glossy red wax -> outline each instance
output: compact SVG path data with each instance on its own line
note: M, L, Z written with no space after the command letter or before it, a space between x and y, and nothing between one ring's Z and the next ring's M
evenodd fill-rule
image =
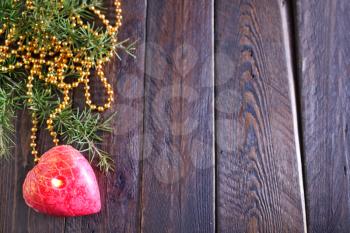
M70 146L57 146L45 153L41 158L39 162L28 174L23 185L23 196L28 206L39 212L51 215L60 216L79 216L92 214L100 212L101 207L100 194L95 174L90 164L80 152Z

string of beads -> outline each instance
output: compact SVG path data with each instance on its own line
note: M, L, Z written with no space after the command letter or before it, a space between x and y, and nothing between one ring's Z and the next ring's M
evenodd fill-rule
M19 58L15 65L2 66L1 71L6 72L19 68L24 68L28 73L26 85L29 104L33 103L33 82L37 78L43 81L47 84L56 86L62 93L63 99L54 111L49 116L46 123L54 144L58 146L59 142L58 135L54 128L55 121L60 113L69 105L71 91L76 88L81 84L84 85L86 103L91 109L101 112L105 111L110 108L114 98L114 94L112 88L107 79L103 70L103 65L111 60L118 43L116 37L119 28L122 24L122 15L121 2L118 0L114 1L116 15L115 24L112 26L104 14L93 6L88 8L103 22L108 34L112 39L111 41L112 45L108 55L97 60L85 55L85 48L75 49L71 41L61 41L47 32L43 32L46 39L51 43L47 45L40 45L39 40L35 39L29 40L23 35L15 39L16 26L14 24L9 30L9 25L3 24L0 30L0 35L8 31L3 45L0 46L0 63L2 63L12 56ZM104 86L107 97L106 103L100 106L93 103L91 99L90 86L91 70L95 70L98 77ZM37 162L39 158L37 147L38 116L32 111L32 118L31 141L30 145L32 154ZM83 21L79 15L71 15L69 18L73 26L83 28L90 31L96 36L100 35L98 31L93 29L88 23ZM67 71L76 73L78 77L74 82L69 83L65 80ZM28 11L32 10L36 7L32 0L26 0L26 7ZM39 24L36 30L41 30ZM42 67L46 67L45 72ZM15 3L20 0L14 0Z

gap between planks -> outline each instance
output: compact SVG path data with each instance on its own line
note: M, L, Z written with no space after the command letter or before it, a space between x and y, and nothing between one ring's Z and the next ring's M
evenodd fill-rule
M290 6L286 2L282 2L278 5L280 5L280 10L282 23L283 39L285 50L286 61L288 78L290 90L291 106L292 107L293 121L294 132L296 153L297 153L297 161L299 182L300 194L303 218L304 232L307 233L307 221L306 214L305 195L303 177L303 172L301 156L302 156L301 151L300 141L298 120L297 107L297 100L295 84L296 80L294 75L298 75L293 71L293 62L291 50L292 46L291 38L292 34L290 29L288 25L288 20L293 20L293 16L290 11L288 12Z

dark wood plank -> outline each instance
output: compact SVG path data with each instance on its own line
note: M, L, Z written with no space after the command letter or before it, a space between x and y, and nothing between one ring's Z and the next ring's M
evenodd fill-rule
M27 221L28 221L26 230L20 229L22 224L21 224L23 220L16 220L16 224L18 228L15 232L28 232L33 233L40 232L47 232L60 233L64 232L65 222L65 218L61 217L54 217L46 215L40 214L25 205L23 207L23 212L28 214ZM53 147L54 145L51 137L46 129L43 128L39 130L38 139L39 137L38 145L39 153L43 153ZM31 169L34 167L33 158L31 154L27 154L26 160L28 160L27 163L28 168ZM28 143L24 144L19 144L23 150L28 150ZM19 183L21 190L21 200L22 198L22 185L25 177L23 177L23 181ZM22 170L19 172L24 172L25 176L27 175L27 170ZM21 128L16 132L23 132L24 129ZM29 123L27 123L27 127L32 125ZM28 130L28 135L30 132ZM27 138L24 140L28 140Z
M350 226L350 186L348 173L350 160L350 137L349 133L350 117L350 60L349 56L350 48L350 34L349 30L350 14L350 2L346 0L327 0L323 1L311 0L297 0L298 54L299 61L298 68L302 116L303 142L303 150L305 158L308 223L309 232L321 232L328 233L333 232L342 233L349 232Z
M140 178L139 174L143 140L144 81L144 69L145 51L142 45L145 41L146 7L146 1L127 0L122 1L123 15L123 25L120 31L119 37L120 41L129 38L131 42L138 41L136 48L136 60L122 52L120 53L122 60L115 60L105 69L107 76L111 83L116 94L116 100L110 112L118 112L113 122L113 133L104 135L105 142L102 147L111 154L115 162L116 171L107 175L98 173L98 177L103 205L102 212L98 215L78 218L68 219L66 223L65 232L80 232L84 233L89 232L99 232L103 233L108 232L118 233L127 232L139 232L140 218L140 207L139 202ZM105 98L104 93L100 91L100 83L94 83L96 88L93 92L94 99L98 101ZM106 6L110 9L114 9L114 0L105 0ZM84 97L80 94L75 95L75 99L79 103L83 102ZM110 11L110 18L114 18L114 11Z
M22 196L22 185L28 171L32 168L33 164L32 155L31 157L29 148L30 128L30 118L25 111L17 111L17 118L15 122L17 131L21 130L22 133L16 135L15 139L16 145L24 145L22 146L16 146L13 151L13 155L9 161L1 160L0 163L1 168L0 170L1 174L0 189L1 193L0 214L0 232L26 232L30 230L31 223L29 220L30 212L25 203Z
M272 0L235 0L231 1L217 0L216 15L216 124L218 171L218 202L218 231L222 233L235 232L304 232L303 204L300 168L301 163L298 151L296 124L293 124L296 114L294 100L293 79L289 40L287 6L284 1Z
M13 149L13 157L8 161L4 160L0 160L0 191L1 195L0 200L0 232L15 232L20 229L25 231L28 225L27 217L28 213L23 198L22 199L21 185L24 180L27 168L26 166L27 162L27 157L30 153L29 149L25 150L20 150L22 149L17 147ZM30 123L28 116L22 112L18 112L16 123L16 130ZM15 142L21 144L25 144L29 143L29 139L25 139L30 137L29 134L24 132L22 135L17 134L15 138ZM22 223L22 226L18 226L17 222L19 219ZM29 133L30 128L28 126L23 128L28 128Z
M146 75L145 126L142 183L142 233L207 233L215 231L214 197L213 108L213 84L214 80L213 63L213 0L190 1L186 0L148 0L146 58Z
M98 215L75 218L57 218L39 214L30 209L26 206L22 197L22 184L27 173L34 165L29 151L30 127L30 119L27 114L20 112L16 122L17 133L16 142L17 146L14 150L14 155L11 161L0 161L0 189L1 193L0 212L0 232L31 232L35 233L48 232L56 233L63 232L73 233L78 232L139 232L140 219L139 190L139 164L142 152L143 136L144 72L144 66L145 52L142 46L145 40L146 6L146 1L124 0L123 5L124 24L119 36L122 40L128 38L132 41L139 41L136 52L137 60L122 54L122 61L115 61L106 69L109 79L117 96L117 100L110 113L116 111L118 113L113 124L115 131L111 134L106 134L103 147L112 155L115 161L116 171L107 176L96 171L98 177L103 205L102 212ZM51 147L50 137L45 132L40 132L40 152L43 152ZM75 100L79 106L83 105L84 100L80 94L75 94ZM99 90L93 95L97 100L105 98ZM112 10L114 1L108 0L106 6ZM111 10L111 18L114 12Z
M63 232L64 226L64 218L55 218L38 214L34 211L28 208L23 199L22 186L27 173L34 165L29 146L30 140L30 135L31 121L27 112L19 110L16 121L16 128L17 132L15 140L17 146L13 150L14 152L12 157L9 161L3 160L0 161L0 176L1 174L0 187L1 198L0 207L0 232L51 232L56 233ZM46 149L44 144L48 145L49 143L45 142L45 136L40 132L39 140L40 150L42 151Z
M141 188L140 171L140 162L142 154L143 136L144 87L144 71L145 51L142 45L145 41L146 35L146 0L141 1L137 0L129 0L123 2L124 6L124 25L121 31L120 39L128 38L132 41L138 41L136 55L136 60L124 54L121 62L110 68L109 78L117 80L113 86L117 95L117 99L115 109L117 113L117 118L114 125L115 132L106 138L109 152L115 156L116 166L116 172L110 177L108 177L106 198L108 219L108 232L123 232L127 233L132 232L139 233L140 225L140 192Z

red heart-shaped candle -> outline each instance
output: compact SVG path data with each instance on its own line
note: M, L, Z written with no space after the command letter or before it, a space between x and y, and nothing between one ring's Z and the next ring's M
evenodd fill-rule
M28 206L39 212L51 215L60 216L80 216L98 213L101 208L100 194L95 174L89 163L82 154L71 146L56 146L47 152L41 157L39 162L28 174L23 185L23 196Z

